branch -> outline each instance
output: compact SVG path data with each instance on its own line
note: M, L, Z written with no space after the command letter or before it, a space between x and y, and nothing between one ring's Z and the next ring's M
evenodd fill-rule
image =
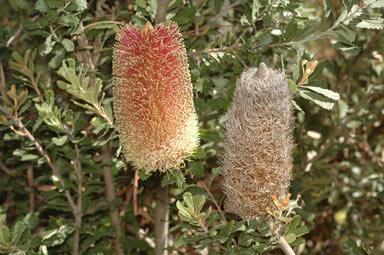
M56 176L58 178L59 182L63 189L66 197L71 209L74 216L76 217L77 212L77 208L71 195L69 191L66 187L64 180L61 175L57 168L54 166L50 158L46 152L44 150L40 144L35 138L25 127L22 122L13 116L9 115L8 117L14 120L16 125L18 126L20 132L28 138L34 145L37 150L40 154L40 155L44 157L48 165Z
M160 182L156 192L156 205L155 209L156 213L155 218L155 255L168 255L168 243L169 221L169 196L168 187L162 188ZM155 21L157 25L166 20L166 15L170 1L171 0L157 0L157 8Z
M118 255L125 255L121 245L120 240L122 233L120 223L120 219L119 214L117 208L113 208L112 204L116 199L115 187L113 178L112 169L110 165L112 159L111 146L109 142L101 147L102 153L103 175L106 189L106 193L108 201L110 205L110 215L112 224L116 230L116 234L115 241L116 251Z
M280 236L278 243L279 248L285 253L283 254L290 255L296 255L293 249L292 248L287 242L283 236Z
M157 3L157 7L155 21L156 24L159 24L166 21L166 16L168 8L168 6L171 1L172 0L158 0Z

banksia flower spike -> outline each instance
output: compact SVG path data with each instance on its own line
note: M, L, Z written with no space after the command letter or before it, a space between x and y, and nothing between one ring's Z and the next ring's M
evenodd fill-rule
M198 124L193 102L192 86L188 67L186 51L176 24L172 23L167 25L161 24L154 27L148 22L143 31L131 24L126 27L121 28L117 34L113 57L114 88L113 92L116 123L125 154L135 167L139 169L144 169L147 173L155 170L165 171L179 168L187 156L191 154L198 145Z
M223 169L222 174L224 178L223 185L227 198L226 209L244 219L264 219L268 217L267 209L275 210L274 199L283 200L287 195L291 176L293 139L293 112L291 104L291 96L287 80L283 74L267 67L262 62L258 69L250 69L242 74L237 82L232 105L228 113L228 120L226 124L227 137L224 143L224 154L222 160Z

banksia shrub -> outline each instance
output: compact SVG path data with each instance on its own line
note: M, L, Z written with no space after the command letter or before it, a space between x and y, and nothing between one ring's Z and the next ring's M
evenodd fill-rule
M198 145L198 124L193 102L192 86L188 67L186 51L176 24L172 23L166 25L162 24L152 27L149 21L143 30L131 24L126 27L122 27L117 34L113 57L114 88L113 92L116 123L125 154L135 167L149 172L158 170L163 171L175 169L181 165L187 156L191 154Z
M242 74L237 82L232 105L228 113L228 120L226 124L227 137L224 143L224 152L222 160L223 172L222 170L224 190L227 195L226 209L244 219L253 219L257 218L264 219L268 217L267 208L272 211L276 209L273 199L282 200L287 196L291 176L293 140L292 136L293 120L290 91L286 78L282 73L266 67L263 62L258 69L250 69Z

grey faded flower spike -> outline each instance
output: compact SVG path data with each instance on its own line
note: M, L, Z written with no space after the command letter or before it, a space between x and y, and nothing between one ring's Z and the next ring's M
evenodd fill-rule
M232 105L228 113L228 120L226 124L227 135L224 144L224 153L221 161L223 168L222 174L224 178L223 185L227 196L226 209L245 219L266 218L270 215L266 212L266 208L274 209L273 198L281 200L287 196L291 176L293 139L293 112L291 104L291 96L286 77L280 72L267 67L263 62L258 69L253 68L245 71L237 81Z

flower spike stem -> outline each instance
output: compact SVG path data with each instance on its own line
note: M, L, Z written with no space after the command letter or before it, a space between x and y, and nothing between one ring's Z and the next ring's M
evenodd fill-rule
M290 255L296 255L293 249L292 248L287 242L283 236L282 235L279 239L278 244L279 248L285 253L283 254Z
M156 191L156 208L155 225L155 255L169 255L167 250L168 246L169 212L169 201L168 186L162 188L160 184Z

